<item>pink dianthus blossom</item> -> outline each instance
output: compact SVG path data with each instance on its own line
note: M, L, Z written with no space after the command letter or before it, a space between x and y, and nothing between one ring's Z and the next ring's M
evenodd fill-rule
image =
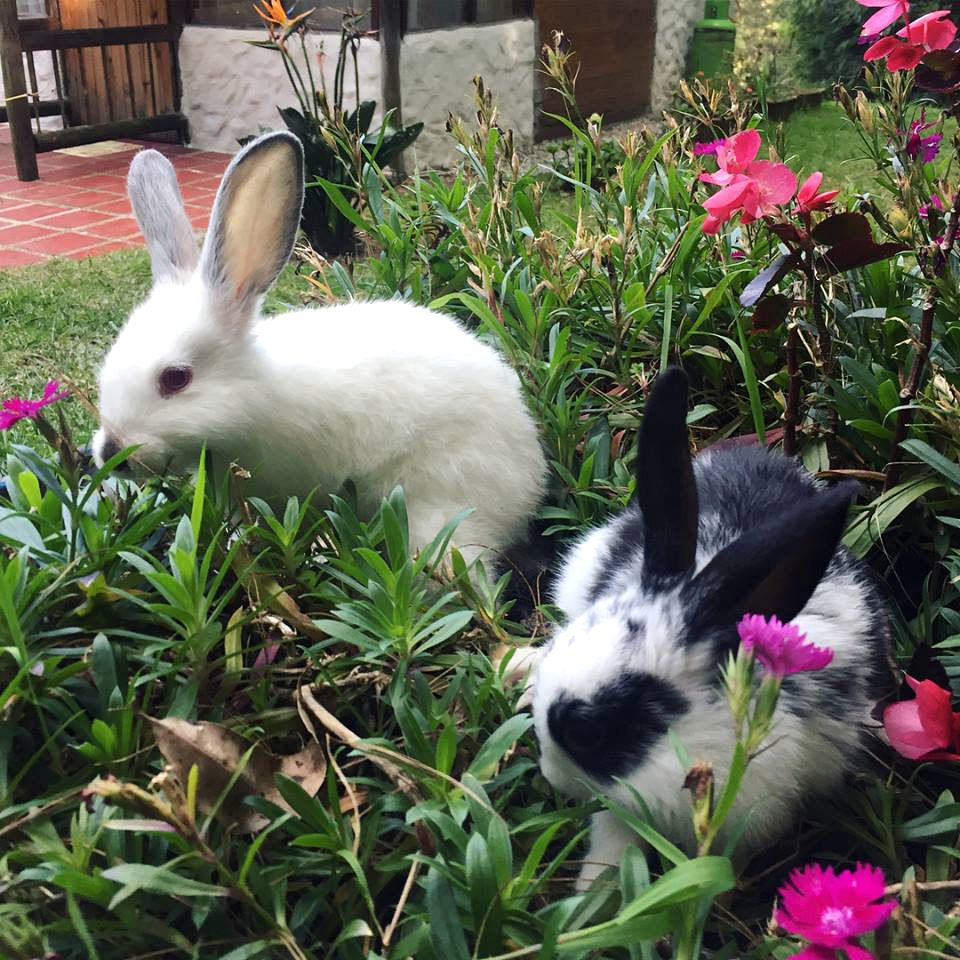
M960 713L951 711L951 693L931 680L918 681L907 675L906 681L916 695L915 699L891 704L885 708L883 718L885 732L893 748L905 758L917 760L960 760Z
M7 430L22 419L36 419L41 409L66 396L66 392L58 392L59 386L57 381L51 380L46 384L42 396L39 400L30 400L19 397L12 397L4 401L0 407L0 430Z
M793 957L805 960L832 960L841 949L850 960L873 960L873 955L855 940L885 923L897 904L892 900L879 901L884 895L885 884L882 869L865 864L857 864L854 870L846 870L836 875L833 868L813 864L793 871L779 892L781 906L775 912L776 922L785 929L809 942L810 946Z
M821 193L817 192L823 177L822 172L813 172L801 186L797 193L797 205L801 213L807 213L817 210L823 210L828 208L840 191L834 190Z
M783 624L775 615L768 620L761 615L746 614L736 626L743 648L751 651L769 673L780 678L794 673L819 670L827 666L833 659L833 649L822 648L806 642L806 637L794 624Z
M786 164L755 160L760 144L760 135L754 130L747 130L730 137L716 149L718 168L714 174L700 174L700 180L720 186L720 190L703 203L708 215L702 227L703 233L716 234L723 223L739 212L742 223L748 224L762 217L776 215L778 205L788 202L793 196L797 187L796 177Z
M887 58L887 70L893 72L916 67L928 52L947 48L955 38L958 27L948 18L950 11L942 10L927 14L913 21L897 32L896 36L887 36L868 47L864 54L864 61L870 61Z
M909 3L905 0L856 0L860 5L872 8L881 8L864 23L861 36L877 35L901 17L905 19L909 14Z

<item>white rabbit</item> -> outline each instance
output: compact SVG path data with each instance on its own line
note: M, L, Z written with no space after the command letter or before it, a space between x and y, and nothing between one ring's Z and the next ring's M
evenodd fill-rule
M748 852L786 830L808 798L829 794L863 758L872 708L888 682L884 605L867 571L839 542L855 483L823 490L797 462L759 447L742 447L691 456L686 425L687 381L678 368L660 374L647 402L638 446L636 498L619 517L589 534L569 553L554 595L568 620L540 656L533 687L533 708L544 776L557 788L580 799L603 792L629 807L634 803L627 783L645 799L657 828L686 849L694 847L689 793L683 789L685 773L667 733L671 728L693 758L711 761L721 782L726 775L734 744L732 720L720 680L720 664L739 645L736 624L745 612L794 621L811 643L833 649L834 661L824 670L785 677L771 740L750 764L730 823L750 810L743 841ZM583 890L607 865L616 865L636 835L610 811L593 816L590 845L578 885Z
M252 472L248 492L268 498L336 493L347 479L356 484L361 512L371 513L398 483L406 492L412 546L423 547L457 512L474 508L453 539L468 558L502 549L521 535L542 494L546 471L535 425L525 405L517 375L496 352L445 315L401 301L361 302L260 316L260 303L292 252L303 198L303 162L300 142L288 133L273 133L258 138L235 156L220 185L203 248L199 256L172 165L157 151L145 150L133 158L128 177L130 199L150 252L155 283L146 301L134 310L109 352L100 373L100 428L92 442L98 464L129 445L139 444L135 459L145 469L186 471L195 466L203 443L220 466L235 462Z

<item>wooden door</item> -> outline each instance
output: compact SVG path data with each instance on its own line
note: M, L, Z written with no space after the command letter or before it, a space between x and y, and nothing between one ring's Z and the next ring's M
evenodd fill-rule
M64 62L72 125L102 123L117 120L137 119L174 113L177 108L175 85L175 66L170 45L166 43L142 43L85 48L65 51ZM60 27L65 30L77 29L129 27L169 23L167 0L58 0Z
M596 111L603 115L607 123L633 118L649 108L656 24L656 0L536 0L535 9L541 44L550 43L553 30L560 30L573 48L580 71L576 87L579 107L585 117ZM543 110L550 113L564 114L563 105L558 95L546 89L551 83L542 74L538 74ZM540 117L540 136L559 135L565 128L544 117Z

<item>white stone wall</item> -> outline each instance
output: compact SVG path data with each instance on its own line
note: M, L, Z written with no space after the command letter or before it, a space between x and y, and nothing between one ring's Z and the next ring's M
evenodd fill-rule
M655 50L651 94L651 110L658 112L670 106L679 83L685 74L687 56L692 38L694 25L703 18L705 0L658 0L657 8ZM736 21L736 2L731 2L730 17Z
M536 49L533 21L521 20L487 25L407 34L401 47L401 96L405 123L422 121L426 126L408 156L422 167L447 165L457 156L444 127L448 111L470 116L473 75L480 73L497 96L502 122L514 129L519 142L531 140L533 134ZM247 45L243 41L262 38L262 31L229 28L186 26L180 45L180 63L183 86L183 110L189 120L192 146L234 152L238 137L283 125L275 108L296 104L279 56L275 52ZM359 52L361 97L381 102L379 48L375 40L363 40ZM322 40L325 50L324 71L331 94L339 35L330 33L307 36L315 56ZM346 89L348 105L354 105L352 63L348 62Z
M694 25L703 17L704 0L658 0L655 49L651 94L651 110L658 111L667 108L671 103L679 82L683 78Z
M401 95L405 122L424 121L425 127L410 153L421 167L438 166L451 163L456 155L453 143L443 127L450 112L468 119L474 114L472 77L479 73L495 97L502 125L513 129L519 145L531 142L534 128L535 69L537 57L533 20L514 20L494 24L410 33L404 38L401 51Z
M190 124L191 145L205 149L235 152L238 138L267 129L284 128L276 108L297 105L280 56L274 51L251 46L243 41L263 39L264 31L217 27L186 26L180 44L180 66L183 90L182 109ZM307 37L316 84L320 83L318 54L323 50L323 73L329 95L332 99L339 34L317 33ZM361 98L380 100L379 52L377 43L364 41L360 46L358 58ZM346 75L344 104L349 109L355 105L353 66L350 58ZM299 58L299 41L293 40L293 47Z

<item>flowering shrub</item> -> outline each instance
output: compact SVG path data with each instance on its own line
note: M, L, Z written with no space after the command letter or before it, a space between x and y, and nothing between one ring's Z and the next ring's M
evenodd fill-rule
M583 160L562 203L539 171L526 171L484 85L477 83L476 122L449 121L463 161L452 177L428 174L396 187L361 162L357 195L328 180L322 193L349 216L372 254L360 263L306 258L312 300L398 295L447 310L503 352L517 368L551 463L551 491L536 522L548 548L562 546L633 496L633 441L650 379L669 362L683 363L693 387L692 443L781 444L822 477L856 476L864 491L844 539L888 587L893 655L917 687L902 703L880 705L869 746L875 765L747 864L736 849L743 818L730 813L760 751L786 732L779 691L824 668L823 687L844 696L844 679L793 625L747 617L739 650L706 693L733 754L692 757L679 729L672 740L686 776L696 849L681 850L644 820L642 797L627 811L604 797L565 808L536 770L537 749L504 652L547 635L552 614L536 568L508 579L435 562L452 525L439 529L435 549L411 557L402 492L363 512L347 486L325 503L268 503L244 496L244 470L135 483L81 470L59 416L80 405L14 406L18 419L0 438L0 955L115 960L141 956L371 960L498 958L732 958L949 956L955 952L960 820L956 794L956 712L947 677L959 677L960 541L960 299L955 282L956 183L943 172L949 137L911 99L916 71L869 68L871 99L837 91L877 168L876 191L851 198L814 173L797 185L798 160L758 129L753 103L694 82L668 131L624 136L616 169L601 183L592 177L602 133L599 119L571 131ZM603 812L646 842L626 850L617 876L575 893L585 815ZM714 232L703 232L710 197L742 184L740 198ZM30 444L44 423L52 433L42 452ZM512 604L519 594L533 613L521 622Z

